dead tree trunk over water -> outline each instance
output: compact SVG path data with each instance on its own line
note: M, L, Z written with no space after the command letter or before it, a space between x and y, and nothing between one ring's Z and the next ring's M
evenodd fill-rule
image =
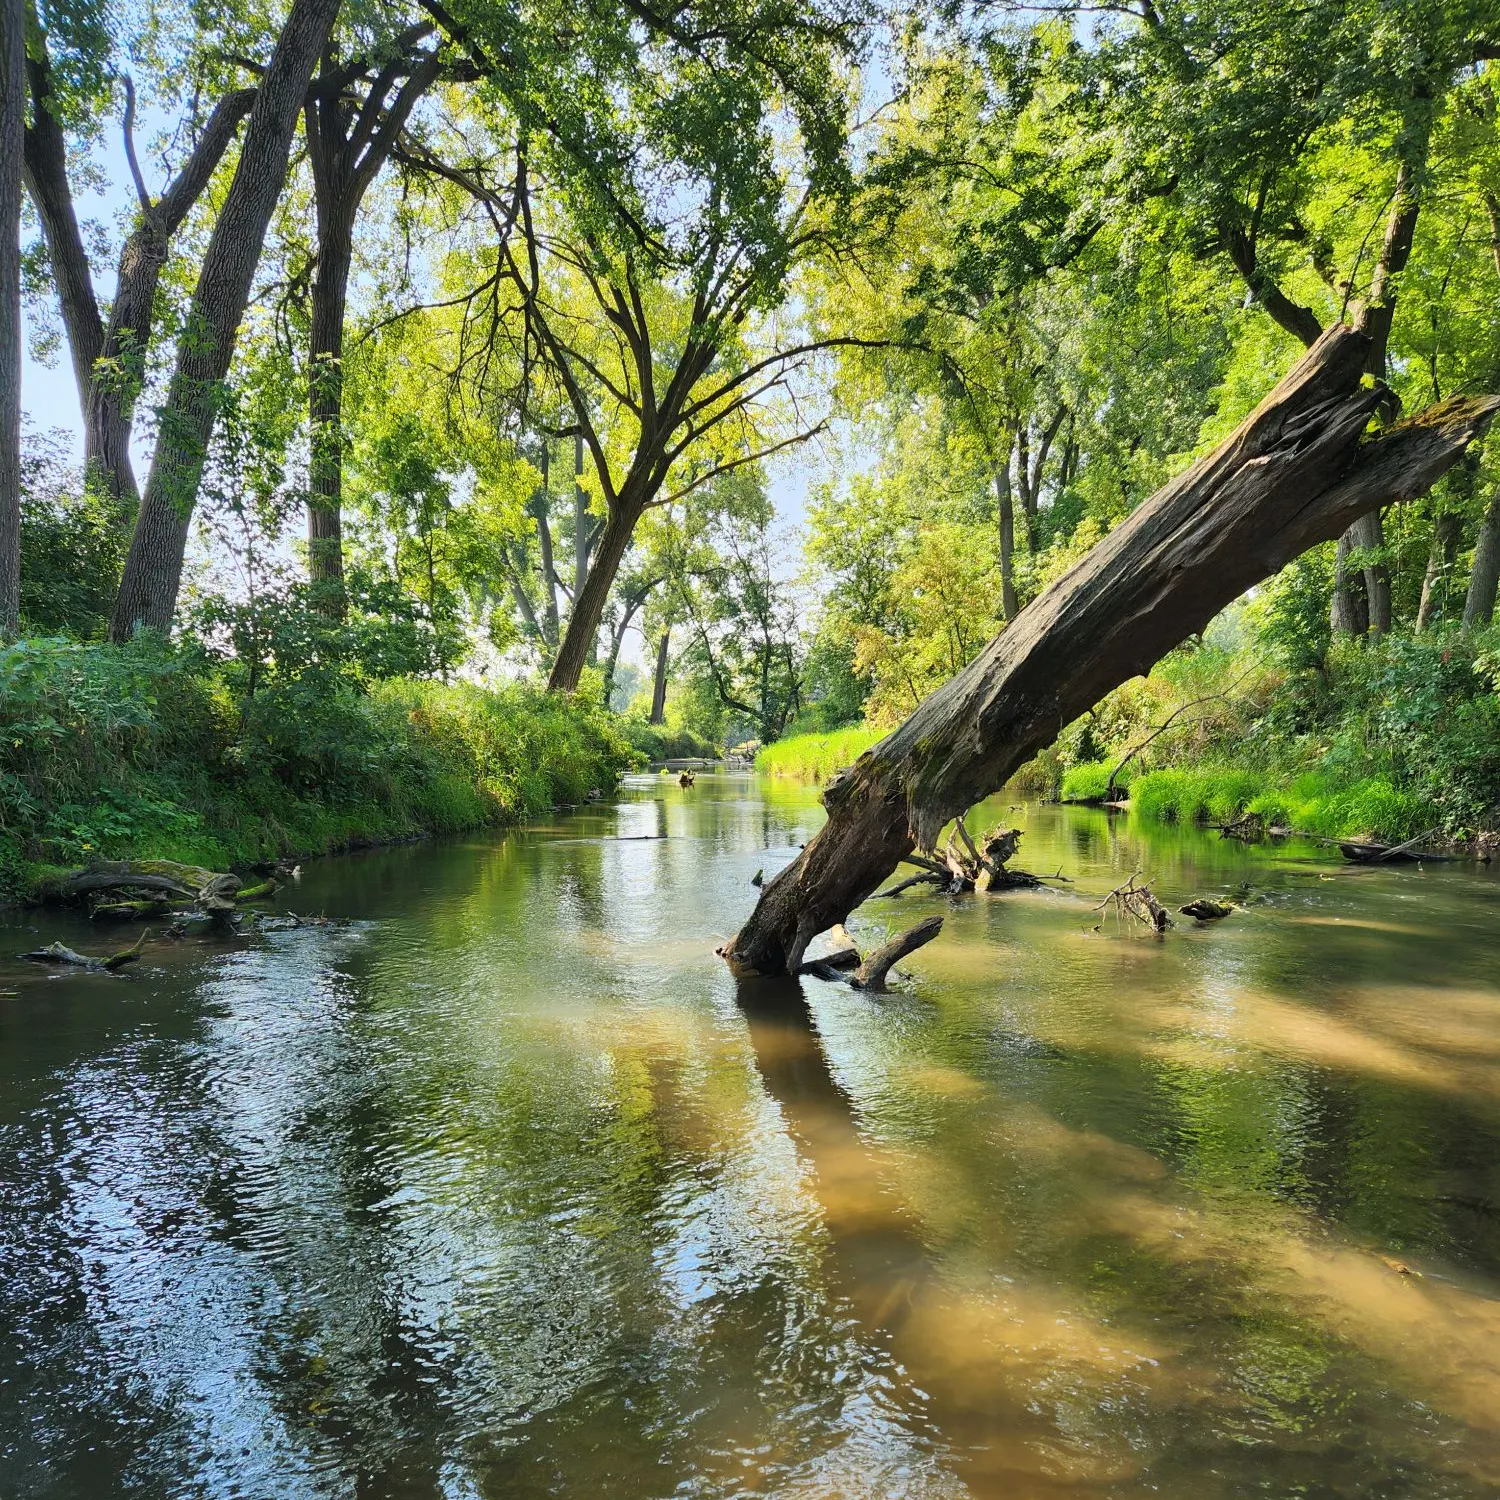
M1352 328L1332 328L1223 444L1151 498L1027 608L964 670L921 704L911 718L832 782L823 794L829 821L786 869L765 885L751 919L724 951L731 964L760 972L795 971L811 938L846 918L915 848L932 849L945 823L1000 787L1014 770L1114 687L1143 672L1237 597L1316 543L1337 537L1355 520L1380 506L1424 494L1487 425L1500 403L1491 397L1452 399L1368 439L1364 430L1386 392L1361 384L1370 341Z

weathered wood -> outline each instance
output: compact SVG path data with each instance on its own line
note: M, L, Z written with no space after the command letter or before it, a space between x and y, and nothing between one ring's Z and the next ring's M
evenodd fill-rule
M854 988L870 991L880 991L886 988L885 981L890 969L896 962L930 942L938 936L943 925L942 916L934 916L925 919L877 949L863 961L853 975L851 983Z
M1111 689L1146 670L1228 604L1314 544L1339 536L1358 515L1424 493L1486 428L1500 403L1494 397L1456 397L1368 438L1365 428L1385 392L1362 383L1369 339L1354 329L1339 326L1328 331L1224 443L1150 498L1009 624L966 668L922 703L907 721L831 782L823 796L829 820L792 863L765 885L751 918L723 952L733 965L763 972L794 971L809 940L860 905L913 849L931 850L945 823L999 788L1010 774Z
M104 958L82 954L56 941L40 949L21 954L22 959L38 963L47 963L79 967L86 970L114 972L136 961L140 958L149 929L142 931L135 944L126 949Z

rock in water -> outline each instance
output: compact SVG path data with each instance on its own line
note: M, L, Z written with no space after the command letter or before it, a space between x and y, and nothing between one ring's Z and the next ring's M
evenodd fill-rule
M1191 917L1200 922L1210 922L1225 918L1234 910L1233 906L1204 898L1200 898L1186 904L1179 908L1180 912Z

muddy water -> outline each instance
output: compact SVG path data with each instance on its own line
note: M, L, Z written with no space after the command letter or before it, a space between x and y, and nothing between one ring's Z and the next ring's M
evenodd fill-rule
M808 792L707 775L691 791L643 778L606 809L509 835L378 853L311 865L285 904L355 920L236 944L155 949L129 978L43 974L1 959L0 1108L0 1496L495 1497L1476 1497L1500 1494L1500 883L1469 868L1348 870L1305 846L1272 854L1085 811L1000 802L987 811L1025 826L1024 864L1074 877L1050 892L950 902L918 892L864 909L857 930L950 908L943 938L911 959L904 989L880 1000L819 982L735 984L711 952L750 907L752 874L780 867L821 817ZM1247 903L1225 923L1154 940L1092 910L1138 864L1171 900L1226 892ZM87 928L12 914L0 937L6 955L54 936L97 948Z

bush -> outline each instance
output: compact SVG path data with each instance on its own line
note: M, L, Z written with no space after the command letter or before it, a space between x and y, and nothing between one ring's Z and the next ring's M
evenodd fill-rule
M648 724L638 719L626 719L619 725L622 732L634 749L651 762L689 758L717 759L719 754L717 747L707 740L687 729Z
M0 649L0 877L13 891L26 862L74 864L92 857L171 857L216 867L283 854L310 854L389 838L514 821L612 785L633 754L611 718L584 703L515 686L492 691L474 685L398 679L367 685L351 672L327 667L290 676L271 674L252 696L242 693L239 662L216 662L201 651L145 636L123 647L30 639Z

